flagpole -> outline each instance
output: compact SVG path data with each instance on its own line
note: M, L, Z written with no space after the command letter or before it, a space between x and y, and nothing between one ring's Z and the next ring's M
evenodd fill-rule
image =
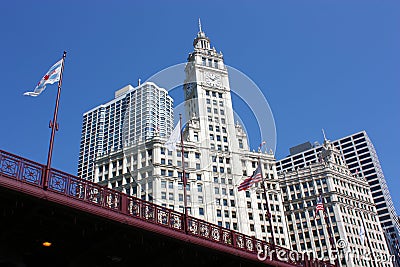
M187 187L187 182L185 170L184 153L183 135L182 130L182 114L179 114L180 118L180 132L181 152L182 170L182 174L183 180L182 178L183 183L184 197L184 218L185 232L187 232L187 190L186 185Z
M371 254L371 259L373 263L374 267L376 267L375 259L374 257L373 250L371 246L367 231L367 227L366 229L365 224L363 216L363 212L360 210L356 210L360 216L361 217L361 221L364 229L364 234L366 238L367 244ZM361 245L364 246L364 244Z
M323 209L323 213L326 226L328 234L331 247L331 251L336 250L336 248L332 234L332 232L328 217L328 211L327 213L328 207L324 205ZM339 267L338 256L338 252L337 250L337 254L335 258L335 266L338 267ZM321 195L320 195L322 203L324 204L324 199L323 201L322 192Z
M64 66L64 64L66 56L66 51L64 51L63 56L62 64L60 74L60 78L58 82L58 88L55 107L54 111L53 120L54 121L50 121L49 127L51 128L51 135L49 145L48 155L47 159L47 163L45 171L44 179L43 183L44 189L46 189L48 185L47 185L49 177L51 166L53 148L54 142L55 132L58 131L58 124L57 120L59 104L60 94L61 93L62 81Z
M271 241L272 248L271 246L272 252L272 259L274 259L275 255L274 256L275 248L275 243L274 228L272 222L269 204L268 197L265 184L264 177L261 165L261 160L259 155L258 160L258 165L260 169L261 174L261 178L262 182L261 184L263 189L264 196L266 207L266 214L268 221L269 224L271 228L271 236L272 242Z

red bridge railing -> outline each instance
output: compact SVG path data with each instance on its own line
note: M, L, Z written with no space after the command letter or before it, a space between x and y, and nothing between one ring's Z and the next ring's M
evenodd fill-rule
M43 182L46 166L12 154L6 151L0 150L0 176L6 177L29 185L47 190L80 201L132 217L145 222L157 225L192 236L227 246L256 255L263 259L268 251L276 251L273 260L282 262L294 266L317 267L321 266L328 267L334 266L334 264L316 259L307 259L307 257L299 257L297 252L278 246L273 247L270 243L208 222L200 219L189 216L186 220L184 214L123 193L80 178L64 172L55 169L51 169L46 186ZM279 257L276 255L279 251ZM269 257L274 254L268 254Z

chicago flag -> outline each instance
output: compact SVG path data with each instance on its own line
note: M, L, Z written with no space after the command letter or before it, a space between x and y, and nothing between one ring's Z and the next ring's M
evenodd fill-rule
M24 95L30 96L34 96L34 97L38 96L41 92L45 90L47 84L54 84L54 83L59 81L60 79L61 71L63 60L64 59L61 59L51 67L48 71L39 82L33 92L25 92Z

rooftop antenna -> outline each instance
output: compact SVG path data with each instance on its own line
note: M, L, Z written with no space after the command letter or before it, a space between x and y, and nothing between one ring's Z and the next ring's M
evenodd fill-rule
M202 32L202 29L200 17L198 20L199 32Z
M326 135L324 129L322 129L322 131L325 143L327 140Z

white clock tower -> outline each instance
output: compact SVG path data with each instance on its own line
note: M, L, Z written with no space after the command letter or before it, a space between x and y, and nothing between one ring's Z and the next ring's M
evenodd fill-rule
M274 155L249 151L247 135L241 125L235 123L228 72L223 59L223 55L210 45L210 41L203 31L199 20L199 31L193 42L194 51L189 54L185 69L186 77L184 82L185 110L185 116L188 121L185 134L185 143L186 149L193 149L199 156L199 164L194 172L200 180L195 181L202 184L204 198L204 202L198 203L191 198L192 214L201 217L195 207L199 207L204 210L204 219L218 224L224 227L231 228L262 238L271 238L271 231L265 216L266 212L260 191L255 187L252 192L238 192L238 185L246 178L252 174L261 161L263 168L263 176L268 178L267 187L272 191L268 193L270 201L272 216L282 222L284 217L282 202L279 194L279 184L277 179ZM286 238L287 230L283 223L276 223L274 228L276 243L282 245L289 245Z
M199 31L193 43L194 51L189 54L188 61L185 69L186 75L184 88L185 96L185 111L186 119L189 120L195 117L198 118L202 135L202 141L206 140L210 141L206 145L218 151L227 152L238 149L238 144L236 138L236 134L228 74L226 66L224 64L222 52L217 52L215 48L210 46L210 41L203 31L199 20ZM229 142L223 142L223 140L229 140Z

